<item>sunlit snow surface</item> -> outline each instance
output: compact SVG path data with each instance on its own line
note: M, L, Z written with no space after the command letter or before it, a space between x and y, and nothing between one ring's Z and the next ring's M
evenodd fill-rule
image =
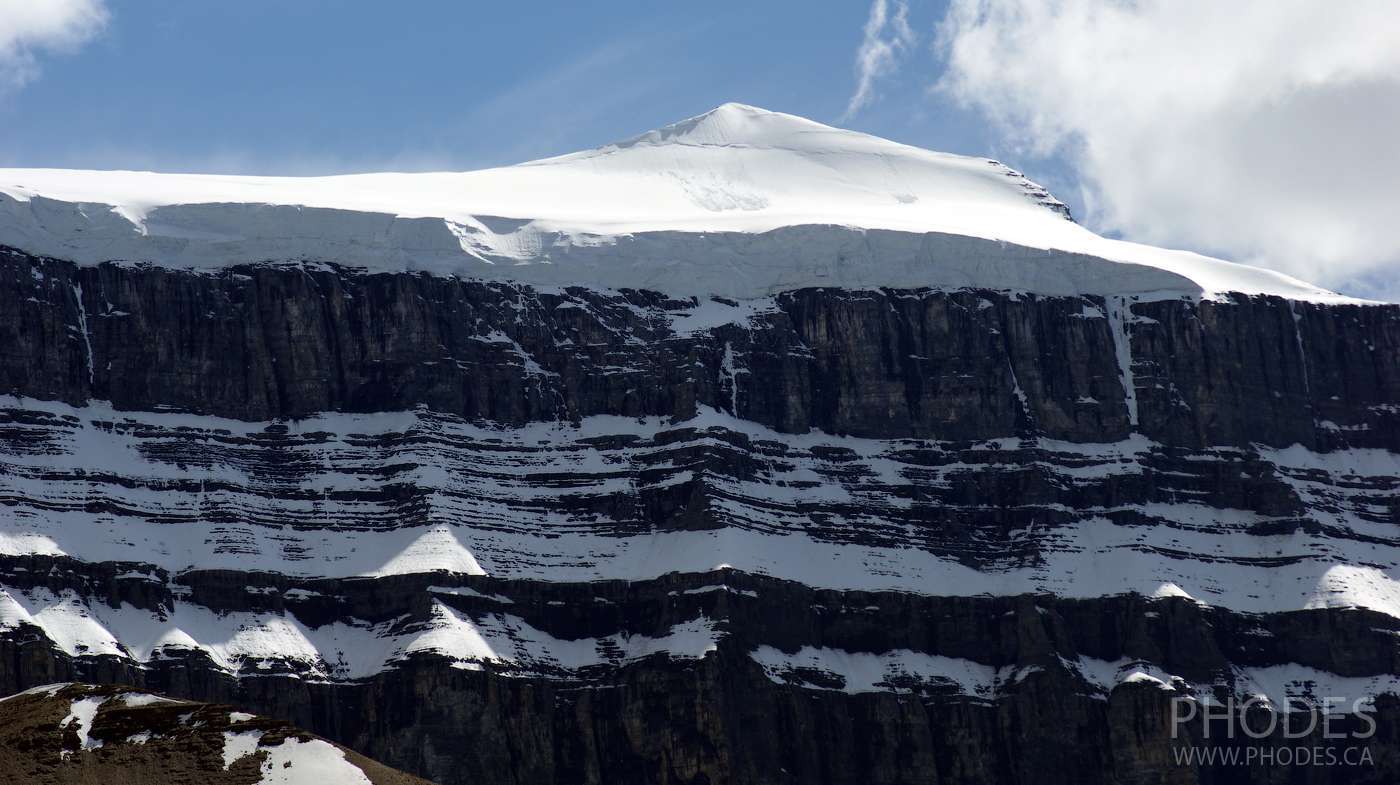
M1147 297L1208 296L1228 290L1324 301L1347 299L1280 274L1195 255L1102 238L1065 218L1063 205L1018 173L995 161L932 152L758 108L728 103L711 112L602 148L513 166L461 173L379 174L293 178L0 168L0 244L87 264L115 259L204 268L270 260L330 261L379 270L413 270L537 283L649 288L676 294L719 294L742 299L805 286L977 287L1054 294L1131 294Z

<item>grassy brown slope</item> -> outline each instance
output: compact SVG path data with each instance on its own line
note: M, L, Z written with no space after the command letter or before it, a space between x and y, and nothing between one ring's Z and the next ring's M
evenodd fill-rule
M0 783L31 783L35 785L148 785L153 782L172 785L256 785L261 778L261 766L267 754L261 750L289 739L308 741L319 738L281 721L236 714L232 706L164 700L130 707L122 697L147 695L126 687L73 684L43 688L0 700ZM374 785L431 785L427 781L384 766L342 747L346 760L363 771ZM84 750L77 728L61 726L75 700L92 697L105 699L93 721L88 737L102 746ZM225 769L223 756L225 731L262 733L258 752L238 759Z

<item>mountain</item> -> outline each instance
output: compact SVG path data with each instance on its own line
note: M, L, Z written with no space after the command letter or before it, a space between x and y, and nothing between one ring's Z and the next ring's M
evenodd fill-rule
M1282 275L1192 254L1103 239L1072 222L1064 205L1039 186L997 161L932 152L754 107L728 103L702 115L599 149L507 167L462 173L378 174L302 178L250 177L55 170L0 169L0 243L85 264L122 260L214 269L269 260L309 260L394 272L408 270L547 285L584 285L747 298L810 286L993 288L1052 294L1135 294L1155 297L1239 292L1328 301L1347 299Z
M426 785L423 780L390 769L282 722L237 711L231 707L175 700L122 687L54 683L0 699L0 747L8 753L0 758L0 780L31 785L57 785L98 782L115 784L144 783L242 785Z
M1400 767L1400 306L1357 301L1261 269L1099 238L1071 221L1055 198L999 163L933 153L751 107L732 105L599 150L482 172L291 179L0 169L0 582L0 695L63 680L128 685L286 720L384 763L440 783L958 783L1395 782ZM1292 722L1326 708L1336 721L1289 738L1285 723L1257 744L1367 757L1367 764L1295 768L1275 755L1238 766L1179 761L1180 751L1241 749L1220 725L1176 723L1179 698L1200 709L1239 701Z

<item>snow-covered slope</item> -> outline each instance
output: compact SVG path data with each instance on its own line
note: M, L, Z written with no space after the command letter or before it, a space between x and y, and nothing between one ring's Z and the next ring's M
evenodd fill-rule
M506 167L460 173L382 174L297 178L28 169L0 169L0 244L89 264L115 259L204 268L270 260L332 261L355 266L562 284L649 288L677 294L715 294L744 298L805 286L977 287L1054 294L1131 294L1150 297L1202 296L1231 290L1329 302L1346 298L1279 274L1197 255L1105 239L1070 221L1066 207L1036 184L996 161L936 153L754 107L728 103L709 112L602 148Z

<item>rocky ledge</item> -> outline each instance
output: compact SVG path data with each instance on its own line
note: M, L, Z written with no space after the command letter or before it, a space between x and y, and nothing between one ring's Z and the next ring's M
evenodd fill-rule
M537 287L308 265L249 265L206 274L135 265L82 266L8 250L0 268L0 694L63 680L127 684L285 719L386 763L442 783L927 783L1392 782L1400 776L1400 541L1400 306L1322 305L1245 295L1213 300L1038 295L988 290L803 289L756 300L676 299L649 292ZM1238 717L1179 723L1180 711L1234 703L1285 721L1259 742L1238 733ZM1344 765L1298 767L1280 761L1303 747L1342 757ZM1231 748L1257 757L1237 765L1180 757ZM1288 735L1323 708L1339 711L1331 724Z

